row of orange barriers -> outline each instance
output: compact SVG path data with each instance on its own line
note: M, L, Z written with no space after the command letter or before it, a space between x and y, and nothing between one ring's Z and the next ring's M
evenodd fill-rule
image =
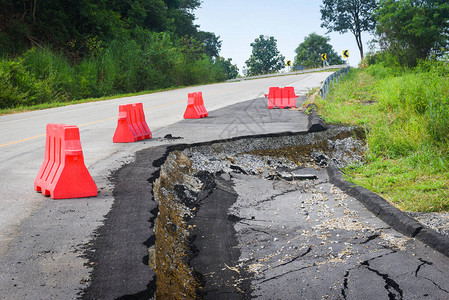
M44 159L34 183L34 190L54 199L92 197L97 195L97 187L85 165L80 139L79 128L73 125L57 124L47 124L46 131L46 139ZM119 105L119 113L117 126L113 138L113 143L127 143L152 138L152 134L146 121L142 103ZM270 88L268 97L268 108L279 107L296 107L295 96L293 88L286 88ZM185 119L203 118L208 116L201 92L188 94L187 108L184 114Z
M77 126L61 124L47 124L46 133L46 142L44 159L34 183L34 190L54 199L81 198L97 196L97 187L85 165L80 139L79 129ZM142 103L119 105L119 113L117 126L113 138L113 143L128 143L151 138L152 134L146 122Z

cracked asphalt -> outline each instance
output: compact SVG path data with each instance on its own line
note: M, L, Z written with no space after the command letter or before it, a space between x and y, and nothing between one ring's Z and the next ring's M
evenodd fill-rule
M202 298L207 299L445 299L449 299L449 258L414 238L410 238L393 229L369 211L358 201L330 182L328 169L320 166L321 162L303 164L298 169L298 162L282 157L275 158L248 154L251 142L259 148L263 141L244 142L235 141L235 147L232 142L190 147L183 151L192 161L192 167L198 171L213 174L215 185L209 196L200 201L196 220L190 222L194 227L196 257L190 261L195 270L200 272L205 283ZM179 127L179 132L188 131L190 126L186 123ZM228 109L231 115L239 110L236 106ZM292 176L288 179L278 174L291 172ZM259 108L254 101L249 109ZM279 139L271 143L275 146L280 143Z
M237 244L230 243L234 252L239 251L238 255L215 269L208 268L205 280L216 281L217 274L224 271L233 273L232 279L225 284L206 287L204 299L320 299L449 299L449 289L446 284L449 277L449 259L416 239L407 237L393 229L366 209L360 202L346 194L329 182L327 169L313 166L292 169L297 180L286 180L279 176L266 176L282 165L292 167L296 163L282 159L275 166L272 161L262 167L260 161L267 161L267 157L250 157L245 154L214 154L208 149L203 152L200 147L186 152L194 161L193 165L202 171L216 172L216 190L222 191L217 196L212 193L208 202L216 203L222 199L237 198L222 217L215 214L208 217L206 213L201 215L201 226L211 228L221 219L233 222ZM202 251L207 243L205 232L212 236L220 235L220 230L210 229L203 231L198 255L214 256L217 261L223 260L219 252ZM232 285L235 289L232 293L228 290Z
M298 163L284 158L275 159L248 154L249 149L230 155L228 145L234 140L239 147L265 145L263 140L272 138L275 145L283 136L289 143L308 138L307 116L296 110L266 110L266 98L259 98L210 112L209 118L183 121L154 131L152 140L129 145L133 149L143 149L134 156L123 156L118 152L111 155L111 160L123 160L123 167L108 178L106 174L97 177L101 192L97 199L79 199L63 201L46 201L21 224L19 233L0 262L0 299L151 299L155 288L154 275L148 264L149 258L148 248L155 244L151 226L157 213L156 202L152 200L152 185L167 154L167 149L183 150L200 172L205 167L215 182L208 196L201 200L198 210L201 225L194 228L199 234L193 242L199 252L192 262L205 280L204 299L449 299L449 258L416 239L405 236L392 228L366 209L360 202L333 185L329 169L305 164L298 168ZM192 149L205 142L214 151L203 153ZM95 164L91 169L114 169L108 162ZM278 174L295 171L295 175L288 179ZM218 246L221 250L215 253L212 246ZM219 273L226 276L213 280ZM357 191L363 198L367 194ZM226 235L230 242L223 241Z
M315 171L319 179L305 181L287 182L280 180L270 182L257 176L233 174L234 188L239 197L229 212L242 219L235 224L241 254L239 262L253 273L251 297L264 299L449 299L447 283L449 276L449 267L448 258L432 250L418 241L406 237L392 229L369 212L356 200L330 184L325 170L312 170L305 170L305 172Z
M409 238L396 231L367 210L360 202L344 193L330 182L328 170L310 164L298 169L298 163L283 158L275 159L244 154L231 155L228 141L218 145L214 140L254 135L267 135L277 139L280 132L297 132L296 138L307 138L307 118L302 112L291 110L265 110L265 99L261 98L234 105L212 112L209 118L197 120L185 120L155 132L149 148L142 150L114 175L116 185L102 192L114 194L115 202L96 235L88 245L71 245L75 240L69 235L62 237L55 235L56 221L67 227L57 211L46 209L50 225L46 226L43 219L24 224L42 235L33 239L20 239L2 265L1 288L15 293L0 295L0 299L46 299L50 295L56 299L151 299L156 285L153 272L148 265L148 247L154 245L154 235L151 227L157 212L151 193L153 181L158 175L160 164L165 160L170 144L178 149L182 148L199 172L205 167L215 181L214 188L200 204L199 213L201 226L196 226L197 237L194 242L198 252L192 262L206 281L203 299L449 299L449 258L413 238ZM48 248L38 248L36 241L45 235L56 236L66 243L67 253L71 247L79 248L72 256L87 256L90 274L80 278L75 274L70 277L70 272L83 266L70 265L66 254L48 252ZM75 202L57 202L59 209L74 215L73 207L83 205L99 212L101 203L78 199ZM81 215L82 211L76 210L83 222L70 227L73 232L95 224L95 220ZM295 169L294 181L269 173L283 167L282 173ZM202 153L191 145L200 142L209 142L214 151ZM43 282L39 290L53 289L51 293L38 293L36 286L30 285L28 278L35 278L38 283ZM28 268L37 261L46 273ZM251 144L241 138L239 147ZM78 295L68 294L66 290L78 290ZM62 282L75 283L75 287L64 286ZM219 245L221 251L213 252L213 245ZM27 261L18 258L31 256ZM216 150L227 150L220 154Z

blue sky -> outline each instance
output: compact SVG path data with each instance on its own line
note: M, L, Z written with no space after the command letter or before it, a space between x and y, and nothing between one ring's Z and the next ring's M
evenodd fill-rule
M195 24L200 25L200 30L214 32L223 41L220 55L226 58L232 58L232 62L238 66L241 73L246 60L250 57L252 49L250 45L260 34L275 37L280 52L289 60L293 61L296 47L312 32L325 36L327 30L320 27L321 21L320 5L322 5L322 1L316 0L270 0L203 0L200 8L194 11L196 18ZM338 54L342 54L343 50L349 50L349 61L352 66L356 66L360 61L360 54L354 36L349 32L345 34L334 33L326 34L331 38L330 43ZM364 53L368 51L367 44L373 37L365 32L361 34L364 44Z

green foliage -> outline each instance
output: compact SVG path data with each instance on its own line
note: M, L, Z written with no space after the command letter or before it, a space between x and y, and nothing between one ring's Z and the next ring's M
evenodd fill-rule
M321 27L327 28L329 32L335 31L341 33L349 31L355 36L362 60L364 58L363 45L361 35L362 31L369 31L374 29L375 24L375 20L373 16L373 12L377 5L376 0L359 0L355 1L341 0L323 0L323 6L321 6L321 18L322 22Z
M310 33L304 40L296 49L295 51L297 55L295 56L294 66L299 66L301 65L308 68L318 67L322 65L321 54L326 53L327 55L327 60L329 64L334 65L343 64L344 62L338 54L334 51L333 47L329 44L330 38L321 36L315 33Z
M218 64L222 70L224 70L225 75L224 79L228 79L226 80L237 78L239 74L238 72L239 70L237 66L232 64L232 58L226 59L222 57L219 57L216 62L217 66Z
M15 60L0 60L0 109L33 106L43 103L62 102L86 98L99 97L124 93L161 89L173 86L181 86L214 82L233 78L238 75L236 66L232 64L230 59L226 60L222 58L212 59L204 53L204 47L202 43L192 38L186 37L180 40L167 33L155 33L137 26L131 33L132 39L115 39L103 47L94 47L99 54L85 56L79 63L70 63L64 54L55 52L48 47L31 49Z
M418 61L422 59L437 58L443 56L447 50L449 34L449 3L445 0L381 0L378 8L376 12L377 23L376 32L379 37L379 41L382 49L387 53L389 59L388 63L402 66L413 67L417 65Z
M188 60L197 60L201 58L205 53L205 49L203 44L199 41L192 37L186 35L180 39L179 42L179 48Z
M215 34L210 32L201 32L193 22L195 18L192 11L201 5L199 0L136 0L68 1L64 0L44 1L28 0L24 1L2 0L0 4L0 57L4 58L0 63L1 67L0 82L1 91L0 108L12 108L104 96L117 94L220 81L237 76L236 68L230 61L219 57L221 42Z
M379 51L375 53L369 53L361 63L361 65L371 66L378 65L393 70L399 70L403 68L404 68L400 63L397 56L392 53L388 51Z
M0 108L7 108L15 106L24 106L33 105L46 102L51 102L54 98L54 94L47 82L39 80L23 66L23 60L19 59L14 61L10 61L4 60L0 61Z
M366 164L349 168L348 172L354 181L384 196L403 209L418 211L449 211L449 121L449 81L448 77L449 71L447 64L440 62L424 62L415 70L395 69L376 64L364 70L357 70L347 77L332 90L327 98L319 103L327 121L343 123L357 124L366 128L369 149Z
M211 57L218 57L221 45L219 38L210 32L200 32L194 23L195 17L192 11L200 6L200 0L109 0L95 1L91 0L75 1L58 0L46 1L25 0L27 1L3 0L0 4L0 25L2 29L0 35L0 52L15 56L19 55L32 46L41 46L46 45L69 52L78 61L86 55L98 55L100 49L115 39L129 39L133 30L137 27L154 32L169 32L179 37L187 35L201 42L205 47L205 53Z
M29 35L29 30L27 26L23 23L18 20L12 19L6 21L8 22L8 26L4 28L1 28L0 33L0 56L7 56L13 53L20 53L24 51L27 47L28 41L25 36Z
M203 45L205 54L212 58L218 58L221 47L221 41L219 40L219 36L217 37L214 33L208 32L199 32L198 35L198 40L203 41Z
M285 64L284 62L285 58L279 51L277 48L277 40L272 37L265 37L261 34L251 45L252 49L252 53L249 59L245 62L248 68L248 73L250 76L268 74L277 72L284 68Z

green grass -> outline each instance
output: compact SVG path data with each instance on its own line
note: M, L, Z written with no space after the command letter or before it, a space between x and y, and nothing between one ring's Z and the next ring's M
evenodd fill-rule
M449 80L447 76L449 70L447 66L436 63L429 67L400 72L376 65L363 70L356 69L333 89L325 100L321 99L317 103L326 122L352 124L366 128L368 148L365 165L351 166L347 168L348 179L381 195L401 209L408 211L449 211Z

